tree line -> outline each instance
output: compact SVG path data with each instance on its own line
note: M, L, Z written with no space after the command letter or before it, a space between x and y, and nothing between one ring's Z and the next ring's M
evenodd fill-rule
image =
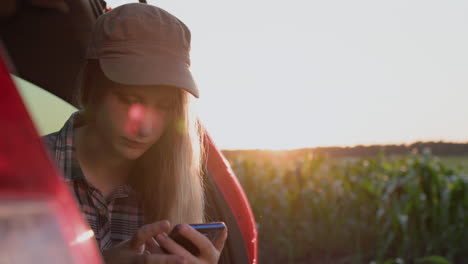
M317 154L326 156L330 158L349 157L371 157L377 155L382 152L388 155L403 155L412 152L429 152L436 156L468 156L468 142L464 143L459 143L438 141L438 142L431 141L429 142L416 142L409 144L367 145L358 145L350 147L320 147L278 151L268 150L261 150L257 149L253 150L223 150L223 154L229 159L241 155L245 157L262 160L266 158L276 160L301 158L310 153L310 154L317 155Z

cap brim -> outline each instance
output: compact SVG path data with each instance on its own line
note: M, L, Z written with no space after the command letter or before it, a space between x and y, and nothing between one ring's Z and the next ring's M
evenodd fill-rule
M182 62L178 62L171 58L165 58L162 56L145 58L130 56L121 56L119 57L103 57L99 58L100 66L106 77L115 82L130 85L160 85L176 87L187 91L197 98L199 97L199 91L187 64Z

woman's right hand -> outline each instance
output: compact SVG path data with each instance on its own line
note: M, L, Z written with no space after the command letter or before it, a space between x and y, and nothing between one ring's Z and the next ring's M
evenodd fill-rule
M185 259L187 264L215 264L219 262L220 256L227 238L227 228L225 228L213 243L205 236L201 233L197 231L191 226L186 224L182 224L179 230L181 235L192 242L200 250L200 254L197 256L192 255L191 253L176 242L165 233L159 234L156 238L157 242L168 251L176 255L183 256Z
M127 240L112 248L103 251L102 255L106 264L183 264L185 261L183 257L173 255L165 254L153 247L150 254L149 250L144 250L146 244L147 244L156 236L161 233L169 231L170 225L168 221L165 220L142 226L133 236L131 239Z

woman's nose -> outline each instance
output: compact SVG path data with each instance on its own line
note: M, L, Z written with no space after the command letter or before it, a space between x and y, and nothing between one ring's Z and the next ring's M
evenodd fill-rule
M147 111L146 111L142 119L138 124L139 124L138 129L138 136L141 137L146 137L150 135L152 131L153 126L152 121L151 113L150 113Z

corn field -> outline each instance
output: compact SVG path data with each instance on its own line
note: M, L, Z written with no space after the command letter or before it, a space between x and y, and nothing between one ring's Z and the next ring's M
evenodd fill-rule
M409 153L399 157L388 157L383 154L368 159L329 159L323 156L308 154L302 158L294 160L265 160L261 161L239 155L227 156L233 168L248 196L258 225L259 237L259 263L370 263L374 264L441 263L468 263L468 178L458 170L447 167L437 158L428 153Z

